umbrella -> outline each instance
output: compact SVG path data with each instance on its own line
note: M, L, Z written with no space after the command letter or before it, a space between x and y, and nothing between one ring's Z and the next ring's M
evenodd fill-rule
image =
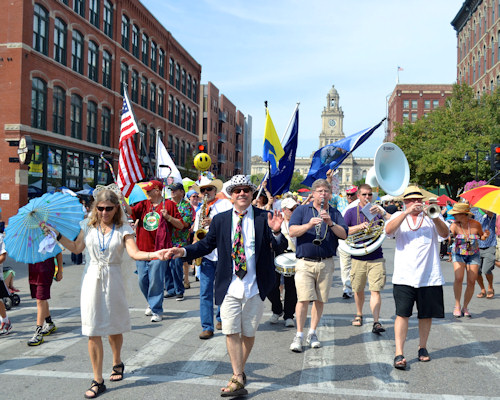
M476 207L490 211L497 214L500 214L500 187L492 185L485 185L473 189L466 192L460 195L460 197L464 198L472 205Z
M303 193L310 192L310 189L308 188L302 188L298 189L299 194L300 193Z
M189 187L195 184L195 183L196 182L191 179L186 177L182 179L182 182L185 192L187 192Z
M47 193L40 197L33 199L25 206L19 209L17 214L10 218L5 237L5 248L9 255L18 262L31 263L39 262L54 256L61 252L60 246L55 246L52 252L48 252L44 254L38 252L39 244L45 237L44 233L40 226L43 223L50 225L70 240L74 240L80 231L79 223L84 217L82 206L76 197L59 192L52 194Z
M143 200L146 200L147 198L146 194L144 190L140 185L136 184L135 184L129 196L126 200L129 205L131 205Z
M442 195L437 198L438 205L442 207L447 205L447 202L450 201L452 205L453 204L457 202L446 195Z

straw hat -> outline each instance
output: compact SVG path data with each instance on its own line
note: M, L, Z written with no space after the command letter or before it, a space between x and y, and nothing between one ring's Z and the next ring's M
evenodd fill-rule
M452 210L448 211L448 214L452 215L459 214L465 214L472 215L471 211L470 213L470 208L469 204L465 203L454 203L453 206Z
M403 200L410 199L423 199L424 197L421 190L417 186L411 185L406 188L402 196Z
M223 186L223 182L219 179L214 179L212 180L203 175L195 183L192 187L192 189L199 193L201 188L209 186L213 186L215 187L217 192L220 192Z

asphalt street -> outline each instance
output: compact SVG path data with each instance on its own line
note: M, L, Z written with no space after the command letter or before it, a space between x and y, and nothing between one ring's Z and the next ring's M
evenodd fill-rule
M266 308L247 367L249 399L404 399L491 399L500 397L500 297L490 300L476 298L477 288L470 306L471 319L453 319L453 269L451 264L443 260L442 267L447 282L444 288L446 319L434 321L428 345L432 361L425 364L417 360L418 332L416 318L412 316L405 351L409 366L407 371L395 370L392 365L394 354L394 305L391 281L393 266L394 241L388 238L383 245L389 281L382 293L381 321L388 330L379 336L371 333L372 321L367 301L364 308L365 324L360 328L351 326L351 320L355 314L354 300L343 300L337 259L334 281L319 329L320 349L307 349L302 353L293 353L288 349L296 330L284 327L284 321L272 326L268 321L271 314L270 303L266 300ZM186 290L184 302L165 298L163 322L153 323L144 314L146 303L138 288L136 276L132 267L126 271L132 330L125 335L122 357L125 364L125 379L120 382L108 382L112 364L109 346L105 343L104 367L107 390L100 399L214 399L220 397L220 389L232 375L223 335L218 331L213 339L203 341L198 338L200 331L198 304L199 285L190 275L191 289ZM51 313L58 330L37 347L28 347L26 342L33 334L36 318L36 302L30 298L26 266L8 259L5 265L11 265L17 272L15 284L20 290L21 304L8 312L14 326L11 335L0 337L0 399L81 399L92 378L91 367L87 351L87 338L81 335L79 309L80 283L83 265L71 265L70 255L65 253L64 279L52 285ZM500 296L500 269L496 270L494 282Z

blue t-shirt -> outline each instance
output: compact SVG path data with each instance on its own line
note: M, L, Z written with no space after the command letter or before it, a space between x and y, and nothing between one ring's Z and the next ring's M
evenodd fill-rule
M345 221L348 226L353 226L358 225L364 222L370 222L361 211L359 205L356 207L354 207L347 210L344 216ZM383 258L383 253L381 247L380 247L371 253L361 256L352 256L353 259L362 260L374 260L378 259ZM373 220L378 220L381 218L377 216ZM359 222L358 219L358 212L359 214Z
M328 226L323 221L321 228L319 238L324 239L320 246L313 244L313 240L316 239L316 231L314 226L301 236L297 237L296 256L298 258L306 257L311 258L328 258L336 255L336 250L338 246L338 238ZM309 223L310 219L318 216L318 211L314 209L312 203L299 206L293 213L290 219L289 226L298 225L303 225ZM329 206L328 211L333 222L342 227L347 233L348 229L343 217L337 209Z

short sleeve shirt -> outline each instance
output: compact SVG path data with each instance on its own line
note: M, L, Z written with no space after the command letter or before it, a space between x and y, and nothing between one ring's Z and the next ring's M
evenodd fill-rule
M177 204L177 208L181 216L182 220L188 227L181 229L176 229L174 228L172 236L172 243L174 247L181 247L185 245L189 244L189 236L191 225L193 224L195 217L195 212L193 208L187 200L183 199Z
M344 216L345 221L348 226L353 226L358 225L364 222L370 222L361 211L359 204L357 207L348 209ZM353 259L362 260L374 260L378 259L383 258L383 253L381 247L380 247L371 253L361 256L352 256ZM373 220L380 220L380 217L376 216Z

